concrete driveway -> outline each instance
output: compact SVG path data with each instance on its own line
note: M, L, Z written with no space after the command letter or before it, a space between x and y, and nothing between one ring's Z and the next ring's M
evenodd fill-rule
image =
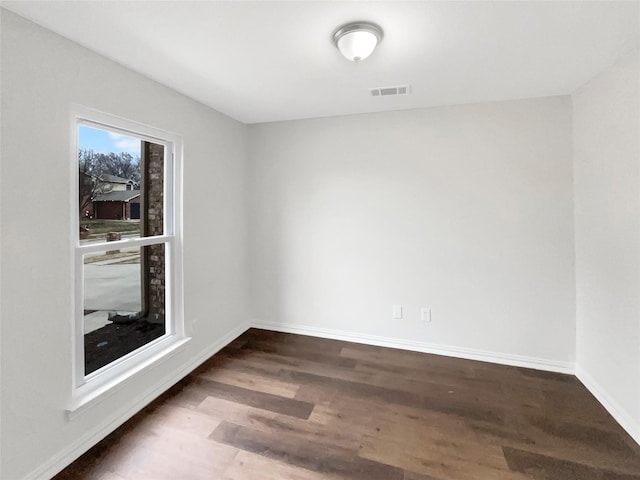
M141 291L140 264L97 265L89 264L84 267L85 282L84 287L84 308L88 310L131 311L137 312L141 310Z
M135 313L141 311L141 287L140 264L112 264L108 265L88 264L84 268L84 310L98 310L85 316L85 333L95 330L107 324L108 312L115 311L121 314Z

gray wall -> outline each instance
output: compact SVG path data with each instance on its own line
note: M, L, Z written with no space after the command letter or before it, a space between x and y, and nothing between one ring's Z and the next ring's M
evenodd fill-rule
M640 444L640 80L639 51L634 51L573 94L577 305L577 375Z
M2 14L2 159L1 196L2 320L1 357L2 379L2 467L0 478L11 480L33 476L46 477L46 470L71 459L125 419L170 382L210 354L220 340L246 327L247 312L245 203L247 148L247 127L3 9ZM184 285L186 329L194 337L184 350L115 390L107 399L70 421L65 418L72 389L71 365L73 308L72 251L72 228L69 211L77 200L74 193L71 107L76 103L183 135L184 146Z
M2 14L2 129L0 193L1 303L2 336L0 341L2 465L1 479L45 477L75 457L136 411L141 405L253 322L276 328L572 372L577 357L578 375L640 442L640 300L639 92L637 52L606 72L572 96L559 97L245 126L4 10ZM75 203L71 106L79 104L184 135L184 280L186 329L194 339L179 353L115 390L103 401L72 420L65 417L72 391L71 364L73 308L72 239L76 231L67 212ZM432 323L418 321L420 306L432 307ZM391 319L392 304L404 306L404 319ZM574 171L575 175L575 253L574 248Z
M572 371L575 339L573 225L570 96L255 125L250 127L250 230L252 318L264 325L315 334L340 336L423 350L451 352L458 355ZM432 323L420 323L419 312L421 306L432 308ZM391 318L392 304L404 306L404 319Z

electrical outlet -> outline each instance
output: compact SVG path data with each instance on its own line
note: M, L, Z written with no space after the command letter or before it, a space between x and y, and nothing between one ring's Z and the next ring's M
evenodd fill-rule
M402 311L402 306L400 305L393 305L392 309L392 313L393 319L401 319L403 318Z
M431 308L427 307L422 307L421 310L421 317L420 317L422 322L429 323L432 321L431 316Z

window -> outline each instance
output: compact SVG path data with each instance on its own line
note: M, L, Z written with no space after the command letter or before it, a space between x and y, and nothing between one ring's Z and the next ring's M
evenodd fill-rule
M76 396L87 393L130 372L146 362L184 342L184 331L182 317L180 217L179 202L179 166L180 140L176 135L97 112L82 111L76 115L76 154L73 167L77 186L77 202L73 214L77 219L74 236L76 311L74 342L74 359Z

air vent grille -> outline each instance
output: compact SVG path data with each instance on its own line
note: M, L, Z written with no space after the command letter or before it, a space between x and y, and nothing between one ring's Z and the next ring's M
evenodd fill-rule
M400 85L396 86L380 87L370 89L371 95L375 97L385 96L389 96L406 95L410 94L410 85Z

